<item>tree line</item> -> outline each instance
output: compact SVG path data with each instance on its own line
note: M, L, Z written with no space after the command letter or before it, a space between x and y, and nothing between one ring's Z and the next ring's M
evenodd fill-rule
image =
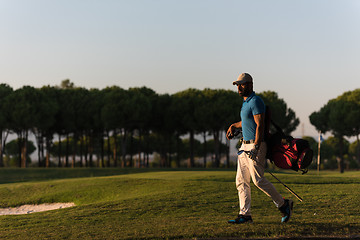
M354 158L356 158L358 163L360 163L360 146L359 142L360 128L360 89L354 89L356 90L346 92L336 98L330 100L318 111L313 112L309 117L311 122L319 132L324 133L330 132L334 138L332 141L335 147L334 155L335 155L339 165L340 172L344 172L345 166L345 159L349 157L349 153L353 153ZM356 142L351 149L348 141L346 141L344 137L356 137Z
M4 166L4 156L7 147L17 151L16 158L16 165L20 167L27 167L29 160L29 134L34 134L36 141L36 147L38 151L38 166L44 167L55 166L73 167L78 166L125 167L134 167L149 166L149 155L155 152L159 155L159 166L168 167L173 165L178 167L184 165L188 167L195 167L195 157L202 155L203 166L209 165L208 158L209 152L214 156L211 163L213 167L219 167L221 155L226 157L226 165L229 166L229 144L223 141L223 137L229 125L238 120L242 99L235 91L216 89L189 89L172 94L159 94L149 88L145 87L124 89L117 86L108 87L103 89L88 89L74 86L69 80L64 80L60 86L45 86L41 88L26 86L15 90L5 84L0 84L0 166ZM288 134L295 130L300 122L294 111L288 107L284 100L279 98L275 91L259 92L267 106L271 107L272 117L284 130ZM16 144L8 145L7 138L9 134L17 134ZM201 136L201 143L195 136Z

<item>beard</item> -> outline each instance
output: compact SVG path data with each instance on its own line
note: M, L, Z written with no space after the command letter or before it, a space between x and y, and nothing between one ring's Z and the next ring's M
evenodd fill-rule
M241 97L249 97L251 95L252 91L249 87L245 87L245 88L240 90L239 88L238 92Z

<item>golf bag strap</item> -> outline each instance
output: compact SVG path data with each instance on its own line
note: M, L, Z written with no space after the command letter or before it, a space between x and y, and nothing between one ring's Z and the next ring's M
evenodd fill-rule
M279 127L271 118L271 122L272 124L278 132L279 132L284 136L285 136L284 132L281 127Z

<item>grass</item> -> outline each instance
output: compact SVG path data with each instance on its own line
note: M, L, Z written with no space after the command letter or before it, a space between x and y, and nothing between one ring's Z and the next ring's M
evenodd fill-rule
M314 171L304 175L293 172L277 172L276 176L284 182L305 200L301 203L266 172L267 178L271 181L284 197L294 199L295 205L292 219L286 224L280 224L280 214L269 198L252 184L252 199L253 224L237 225L228 225L227 220L235 217L238 212L238 200L234 182L235 171L149 171L110 169L76 169L72 170L52 169L29 169L22 171L18 169L11 169L5 174L3 168L0 172L0 207L57 202L74 202L77 207L24 215L0 216L0 239L143 239L246 238L304 237L313 236L341 237L360 236L360 172L348 172L341 174L334 172L323 172L318 176ZM11 176L11 181L5 177L6 175Z

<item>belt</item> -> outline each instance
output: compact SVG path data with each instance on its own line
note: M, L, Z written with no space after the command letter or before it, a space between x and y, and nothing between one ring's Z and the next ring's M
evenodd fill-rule
M250 144L255 143L255 140L244 140L243 143L246 144Z

